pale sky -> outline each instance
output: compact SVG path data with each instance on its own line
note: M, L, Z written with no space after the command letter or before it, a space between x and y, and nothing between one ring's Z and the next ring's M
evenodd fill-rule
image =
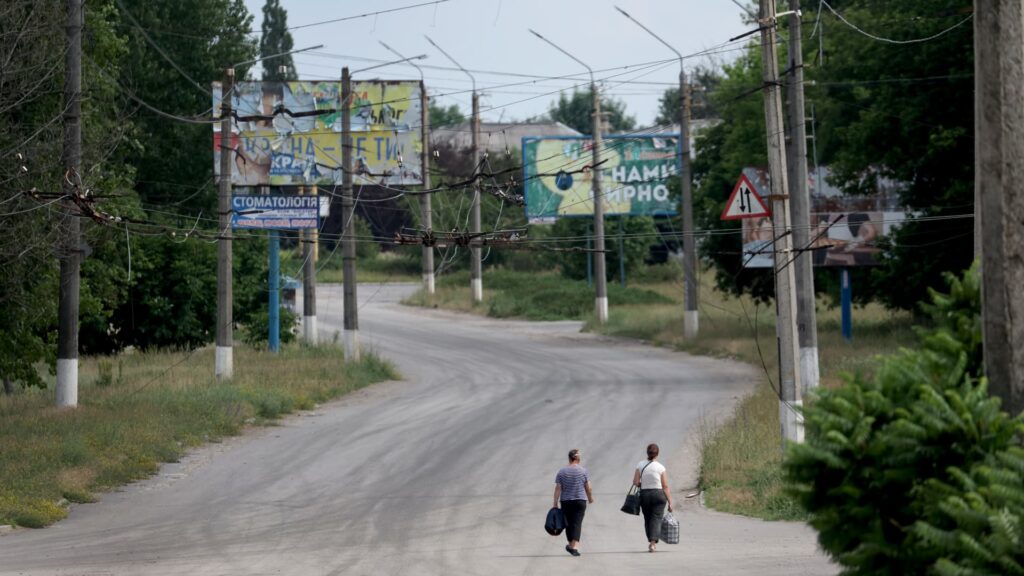
M532 28L593 68L603 90L623 102L641 126L653 123L660 95L669 85L678 85L678 61L633 69L618 68L673 58L675 54L613 8L619 6L675 47L684 56L717 48L716 54L686 59L687 68L735 59L737 45L718 47L751 27L742 21L742 10L731 0L451 0L444 3L358 19L291 30L296 49L323 44L322 50L293 56L300 79L337 79L343 65L355 70L377 64L356 58L398 60L378 42L383 41L407 57L425 54L429 57L416 63L423 65L452 67L450 61L425 40L427 34L466 69L550 76L582 74L574 80L552 81L474 72L481 97L481 115L484 121L521 120L544 114L561 89L570 92L575 83L589 82L584 68L528 32ZM290 27L423 3L430 0L282 0ZM470 79L460 71L423 68L428 92L441 105L457 104L467 115L470 109ZM353 75L357 79L418 79L420 74L411 66L400 64ZM254 17L253 30L260 31L264 0L244 0ZM523 82L529 83L502 87L498 85Z

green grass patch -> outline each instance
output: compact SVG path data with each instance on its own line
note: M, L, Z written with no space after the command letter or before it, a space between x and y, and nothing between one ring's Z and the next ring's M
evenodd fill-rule
M554 272L523 273L500 269L487 271L484 276L484 298L482 304L472 305L468 272L459 272L444 276L437 282L435 295L429 295L420 290L404 302L410 305L441 308L478 313L497 318L515 318L533 320L582 320L592 317L594 308L594 290L584 281L567 279ZM657 292L643 288L608 283L609 306L656 305L670 303L672 300Z
M83 358L80 369L79 408L68 410L53 409L52 390L29 390L0 400L0 505L0 523L40 528L66 517L66 502L94 502L95 493L149 476L158 470L161 463L177 461L188 448L240 432L248 424L267 422L297 409L305 409L378 381L399 377L390 363L372 354L365 354L358 363L346 363L339 347L294 345L277 354L240 347L235 348L235 376L230 382L217 382L213 377L213 349L205 349L192 353L127 353L116 359L120 375L116 380L109 378L110 358Z

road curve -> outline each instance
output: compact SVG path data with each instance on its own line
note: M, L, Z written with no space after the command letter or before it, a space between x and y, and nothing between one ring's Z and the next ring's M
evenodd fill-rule
M683 495L695 482L698 466L696 447L702 420L723 414L754 385L758 376L747 366L579 333L579 323L505 322L398 305L411 286L360 285L360 327L364 347L396 361L405 380L380 384L270 427L197 450L151 479L104 496L100 504L75 506L68 519L44 530L20 530L0 538L0 574L63 575L412 575L651 574L791 576L835 574L837 570L816 548L813 532L802 524L765 522L708 511ZM680 507L682 543L648 555L641 520L618 511L645 444L659 442ZM541 525L550 503L554 474L570 448L580 448L594 485L596 502L587 510L579 559L564 552L564 538L546 535ZM329 340L341 327L341 289L322 285L318 296L321 337Z

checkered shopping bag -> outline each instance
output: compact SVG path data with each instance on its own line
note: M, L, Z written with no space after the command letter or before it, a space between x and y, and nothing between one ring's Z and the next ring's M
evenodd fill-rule
M671 512L666 512L663 519L661 529L661 537L664 542L668 544L678 544L680 539L679 523Z

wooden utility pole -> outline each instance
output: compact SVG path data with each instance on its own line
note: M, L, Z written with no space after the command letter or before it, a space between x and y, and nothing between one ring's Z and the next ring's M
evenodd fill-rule
M602 129L602 116L600 102L600 97L596 83L592 81L591 85L592 99L592 184L593 211L594 217L594 243L595 249L593 261L596 298L595 302L596 316L599 324L607 324L608 316L608 307L606 269L604 223L604 210L601 183L602 170L600 166L600 155L603 148Z
M1024 281L1024 195L1020 191L1024 178L1024 75L1024 0L976 0L974 4L976 157L975 183L977 197L976 218L980 217L979 227L982 264L983 341L986 373L990 392L1002 399L1003 408L1014 416L1024 411L1024 300L1018 296Z
M471 211L471 227L472 239L470 243L471 251L471 284L473 303L481 303L483 298L482 277L481 245L479 236L481 232L481 200L479 178L475 178L473 184ZM480 129L479 106L479 95L475 88L472 94L472 117L471 121L472 131L472 148L471 152L475 177L480 171L481 154L479 148L479 133Z
M797 251L791 259L795 267L797 319L799 350L799 368L803 394L819 386L819 377L813 261L810 246L810 197L808 186L807 141L804 94L804 80L801 37L800 0L789 0L789 55L790 81L787 93L788 99L788 138L786 147L792 228L793 243Z
M343 101L342 138L343 191L342 196L343 220L343 273L344 277L343 296L343 325L346 361L358 361L360 353L358 337L358 308L356 294L356 256L354 230L354 208L352 180L353 166L352 158L351 109L352 93L349 67L343 67L342 72L342 97Z
M431 185L430 170L430 133L429 102L425 86L421 78L421 107L422 157L423 190L429 190ZM424 289L427 294L435 294L434 261L434 247L423 245L422 250L422 278ZM431 194L422 194L419 199L421 214L422 226L428 233L432 231L432 201Z
M684 310L684 337L688 339L696 338L699 328L696 237L694 231L692 177L690 150L690 128L691 102L689 86L686 79L685 69L681 66L679 75L680 83L679 89L680 97L680 172L682 211L684 281L685 297Z
M798 350L796 338L796 300L794 291L795 275L793 266L789 265L793 247L790 218L786 160L784 152L783 117L778 74L776 46L776 19L775 0L760 0L761 9L763 72L763 86L770 179L773 228L777 318L776 327L778 341L780 380L780 419L784 441L801 442L803 433L797 410L801 402L800 375L796 365Z
M217 323L216 328L215 375L218 380L231 379L233 372L232 251L232 204L231 200L232 188L232 119L233 110L231 100L233 96L234 68L225 68L221 94L220 165L220 179L218 183L218 220L219 224L217 282Z
M65 196L60 255L60 276L58 318L58 341L56 395L56 406L61 407L76 407L78 402L78 333L81 257L80 210L74 199L82 195L81 160L81 67L82 52L81 41L84 20L83 0L67 0L66 39L67 45L64 90L65 109L64 116L63 162L64 168L63 191Z

